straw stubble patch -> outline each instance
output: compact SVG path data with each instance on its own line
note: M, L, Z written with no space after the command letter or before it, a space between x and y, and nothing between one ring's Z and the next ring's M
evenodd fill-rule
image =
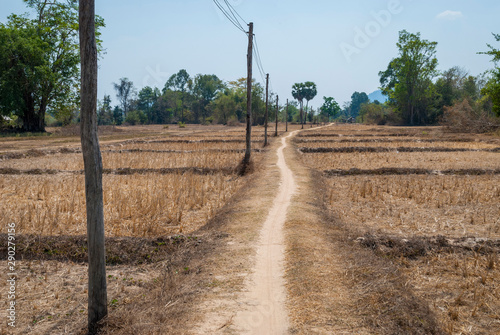
M435 320L434 331L425 333L437 333L441 330L448 334L492 334L500 332L500 296L498 264L500 224L498 175L492 174L480 175L474 172L483 169L498 169L500 156L497 152L440 152L400 153L395 151L382 153L352 151L348 153L321 153L301 154L305 164L317 169L363 169L367 171L379 168L399 170L401 174L381 175L322 176L327 188L325 202L346 234L345 239L352 248L363 248L359 252L347 254L348 247L340 250L348 261L347 272L354 274L350 281L354 287L363 282L363 277L371 280L366 285L366 294L359 296L359 306L363 306L369 315L368 299L383 312L380 316L395 320L397 324L410 324L418 320L413 313L392 314L397 302L407 300L401 305L432 317L426 320ZM399 138L385 127L347 126L331 126L328 131L314 132L321 141L316 145L313 136L301 138L300 146L324 147L326 142L331 147L348 148L364 146L394 148L395 144L425 143L424 147L475 148L488 148L492 144L498 147L498 138L479 136L472 141L467 136L452 138L444 137L438 127L427 130L416 128L401 128ZM426 174L419 175L402 173L415 168L446 170L456 169L457 173L448 175ZM415 333L415 327L403 333ZM378 324L381 319L377 317L373 320ZM376 291L385 294L377 297Z
M163 175L152 174L140 175L105 175L103 180L106 232L107 236L132 236L151 237L169 234L188 233L198 229L208 221L214 214L241 186L241 178L220 174L198 175L190 173ZM15 176L1 177L0 186L2 197L0 208L3 217L8 218L9 222L16 222L19 233L26 234L55 235L82 235L86 233L85 214L84 177L80 175L36 176ZM2 227L2 232L7 228Z
M294 161L292 151L288 153L294 172L298 175L300 194L294 199L286 226L288 247L287 252L287 275L289 298L289 307L293 326L292 333L303 334L315 333L320 334L332 333L337 334L371 334L375 333L392 334L400 333L411 334L440 334L433 314L424 303L413 295L410 286L405 285L406 279L392 264L355 244L349 237L352 232L351 228L342 224L338 219L328 215L323 203L326 197L326 189L319 173L312 173Z

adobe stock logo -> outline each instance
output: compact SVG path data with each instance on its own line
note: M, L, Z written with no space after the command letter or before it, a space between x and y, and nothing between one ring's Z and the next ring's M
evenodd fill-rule
M360 54L362 50L368 47L371 43L373 39L380 35L382 29L390 25L394 16L401 13L403 10L403 6L399 0L390 0L388 3L387 8L376 12L372 10L370 14L373 19L365 24L363 29L357 26L354 27L354 37L352 45L343 41L340 45L340 48L344 56L348 63L351 63L354 55Z
M157 64L155 69L148 65L145 69L147 73L143 78L143 87L148 86L154 87L158 87L161 89L168 79L170 75L168 72L162 71L160 66L161 65Z

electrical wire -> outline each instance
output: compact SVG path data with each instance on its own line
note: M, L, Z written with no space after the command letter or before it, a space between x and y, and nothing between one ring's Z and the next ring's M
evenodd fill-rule
M266 73L263 66L261 57L258 45L257 39L255 36L254 40L254 44L255 46L254 50L255 52L256 64L261 76L264 84L267 81L263 78L266 77Z
M240 23L240 19L244 22L247 26L248 25L244 19L240 16L234 8L228 1L229 0L224 0L225 3L232 17L238 24L241 29L244 29L241 23ZM238 16L240 18L238 20Z
M222 5L217 1L219 0L213 0L213 1L219 9L234 26L239 30L246 34L248 34L247 33L240 23L235 17L233 18L232 19L231 14L228 13L226 9L224 9Z
M237 17L238 16L247 26L248 24L234 8L228 1L229 0L224 0L228 7L232 12L236 13Z
M239 30L243 32L247 35L249 34L244 28L240 20L246 25L248 25L247 21L243 19L243 18L230 3L228 0L223 0L225 5L226 5L227 9L223 6L219 0L213 0L213 1L219 9L230 22ZM263 66L261 57L258 45L256 36L254 36L254 45L253 52L258 71L262 80L262 83L265 84L266 80L266 73ZM273 92L272 84L271 80L269 82Z

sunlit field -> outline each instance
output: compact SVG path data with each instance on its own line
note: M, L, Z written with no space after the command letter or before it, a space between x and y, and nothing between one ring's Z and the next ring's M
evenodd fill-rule
M127 236L148 237L193 232L205 224L214 214L240 188L242 179L236 173L236 168L243 157L245 146L244 127L198 127L183 129L167 130L154 127L139 127L135 139L115 140L112 133L107 141L105 135L101 145L104 173L103 181L104 197L105 227L107 236ZM75 139L70 136L62 149L52 145L54 141L61 141L62 137L48 138L32 141L39 146L16 152L18 156L9 157L10 150L4 151L5 158L0 161L0 187L2 198L0 205L0 214L10 222L16 222L19 232L23 234L52 235L86 235L83 160L77 142L73 145L67 145ZM253 143L254 160L258 161L263 151L263 131L257 128L254 132ZM123 127L128 137L133 136L129 129Z
M335 217L358 235L357 242L392 260L407 276L408 283L419 297L423 298L437 315L444 329L450 334L490 334L498 329L500 302L500 266L498 256L500 249L500 140L494 136L449 135L438 128L395 128L352 125L337 125L298 136L294 141L301 154L303 163L321 172L327 187L326 202Z

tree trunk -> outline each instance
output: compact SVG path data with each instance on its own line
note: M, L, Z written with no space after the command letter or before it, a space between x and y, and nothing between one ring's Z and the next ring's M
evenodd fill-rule
M97 117L96 113L97 103L97 52L95 34L95 0L79 0L79 22L81 69L81 141L85 173L86 208L87 220L88 263L88 329L90 334L95 334L97 330L97 323L107 315L107 301L104 226L102 176L102 161L97 132Z
M22 130L26 132L45 132L45 124L44 120L45 112L45 108L39 112L35 112L35 105L33 100L30 95L28 98L29 93L24 95L25 109L21 118L23 123Z

